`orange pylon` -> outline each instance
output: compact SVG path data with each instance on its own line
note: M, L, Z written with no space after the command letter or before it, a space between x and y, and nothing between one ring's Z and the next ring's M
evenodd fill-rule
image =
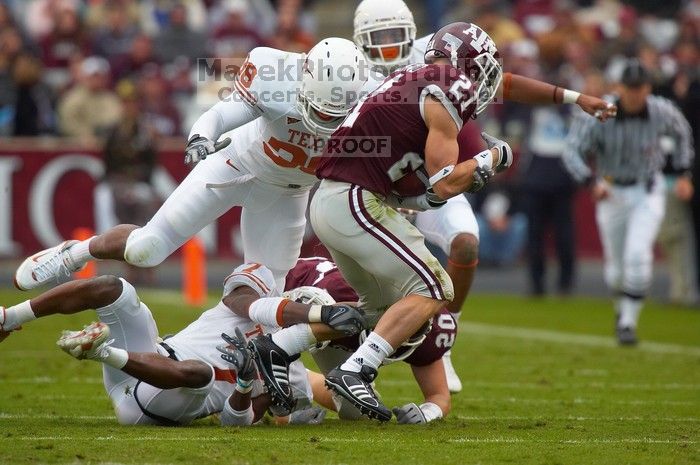
M182 260L183 292L185 301L190 305L195 306L199 306L205 303L207 291L206 274L206 258L203 244L196 236L183 245L183 251Z

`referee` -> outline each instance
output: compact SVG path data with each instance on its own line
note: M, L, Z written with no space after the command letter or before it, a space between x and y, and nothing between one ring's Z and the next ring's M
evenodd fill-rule
M693 155L691 128L679 110L667 99L651 94L650 74L637 60L630 60L624 68L616 95L612 97L618 108L617 117L602 124L593 118L581 118L574 121L567 139L563 160L567 169L578 182L592 184L592 196L596 202L596 218L605 257L605 281L615 295L616 331L619 344L630 345L637 343L636 328L640 311L651 280L653 259L653 245L665 212L665 185L661 172L666 160L659 142L663 136L673 137L677 143L670 164L680 177L675 186L675 193L682 201L692 197L693 187L690 171ZM595 174L589 166L589 161L594 161Z

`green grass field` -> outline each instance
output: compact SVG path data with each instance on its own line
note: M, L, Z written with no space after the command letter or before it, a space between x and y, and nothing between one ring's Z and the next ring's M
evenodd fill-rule
M612 311L608 302L594 299L534 300L519 297L474 295L463 314L453 358L464 383L464 390L453 397L453 409L448 419L425 426L406 426L368 422L343 423L330 415L321 427L279 427L268 424L238 429L223 429L211 418L186 428L122 427L117 424L101 383L101 369L96 363L74 361L54 347L60 329L75 329L95 318L91 312L73 316L57 316L32 323L0 345L0 463L95 463L358 464L640 464L700 464L700 312L649 304L642 315L639 348L617 348L612 337ZM197 316L196 310L184 307L175 293L142 291L141 296L153 311L162 333L175 332ZM393 365L383 369L377 385L389 407L422 398L406 366ZM0 290L0 304L17 303L27 295Z

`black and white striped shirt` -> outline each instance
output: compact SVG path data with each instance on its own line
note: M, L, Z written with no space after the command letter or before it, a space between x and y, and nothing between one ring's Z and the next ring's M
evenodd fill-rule
M577 181L582 182L592 177L592 171L588 163L591 158L595 158L596 176L610 178L615 182L626 183L646 181L665 165L665 153L662 149L660 142L664 136L673 138L676 148L671 154L673 168L679 172L690 169L694 155L692 138L690 125L680 111L670 100L651 94L647 99L646 110L640 115L626 115L619 109L617 118L602 123L587 114L578 115L572 123L566 143L563 159L565 167Z

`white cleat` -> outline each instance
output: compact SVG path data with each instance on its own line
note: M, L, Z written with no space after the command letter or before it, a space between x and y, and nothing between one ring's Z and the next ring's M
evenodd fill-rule
M80 331L72 331L64 330L56 344L64 351L70 355L80 360L85 359L98 360L102 360L101 351L108 345L107 340L110 336L110 331L108 326L101 322L93 322Z
M447 380L448 388L451 393L459 393L462 389L462 385L461 381L454 368L451 359L451 351L447 351L442 358L443 363Z
M85 265L77 265L74 261L68 249L73 245L79 241L66 241L59 245L39 252L24 260L15 273L14 282L16 288L20 290L30 290L51 282L57 282L64 276L69 276L73 272L78 271Z
M2 306L0 306L0 342L4 341L10 335L12 331L10 330L6 330L4 327L6 312L5 313L6 308Z

